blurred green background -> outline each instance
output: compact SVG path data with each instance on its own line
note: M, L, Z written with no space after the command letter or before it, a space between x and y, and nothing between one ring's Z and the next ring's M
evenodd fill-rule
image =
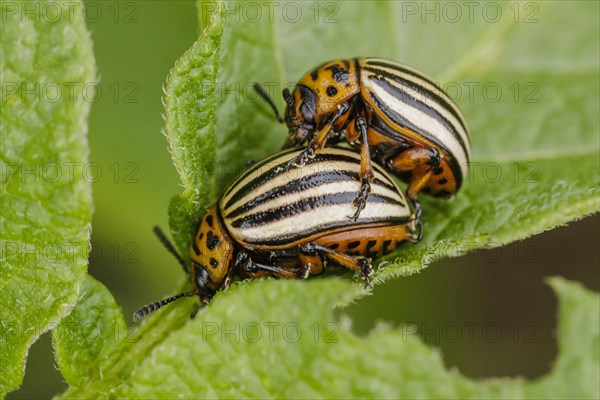
M162 134L162 86L173 63L195 40L198 34L195 1L125 1L121 2L88 2L88 26L93 38L101 92L92 107L89 135L91 153L90 160L101 174L94 179L93 190L95 205L90 273L109 288L128 317L140 306L173 293L182 278L179 266L157 241L150 230L154 224L167 228L167 208L170 197L180 191L178 177L170 159L165 138ZM365 334L380 320L392 324L407 322L415 324L422 339L442 351L446 365L456 367L464 374L471 377L506 376L536 377L548 372L557 353L554 329L556 325L556 301L550 289L542 283L545 276L558 275L582 282L586 287L598 291L600 283L599 266L600 219L596 216L499 249L475 252L460 258L437 263L418 275L393 281L376 288L373 295L339 312L352 317L356 333ZM48 398L66 388L54 364L49 336L45 334L30 350L23 387L7 398Z

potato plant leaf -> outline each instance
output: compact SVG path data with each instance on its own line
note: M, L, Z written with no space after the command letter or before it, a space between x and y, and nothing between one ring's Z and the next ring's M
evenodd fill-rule
M273 9L265 3L256 17L241 2L210 0L198 2L202 35L175 65L165 88L165 131L184 192L174 198L169 211L173 236L184 255L200 216L248 161L278 150L285 138L285 128L277 124L268 106L258 100L251 87L255 81L264 84L282 110L281 89L293 83L306 70L326 60L340 57L381 56L407 63L428 73L455 97L470 124L473 152L470 176L452 203L424 197L425 240L418 246L405 246L379 263L374 279L379 283L394 276L412 274L439 258L452 257L474 249L497 246L547 230L598 210L598 174L597 139L598 128L599 52L597 29L588 16L598 15L598 2L539 2L517 15L509 3L498 3L500 18L492 21L481 16L440 21L411 17L403 2L289 2ZM118 361L106 369L108 393L93 379L64 393L65 398L104 396L140 398L181 396L206 398L269 397L487 398L598 397L598 296L562 279L551 280L561 303L559 327L560 353L552 373L535 381L501 378L477 382L445 368L440 354L421 343L404 328L379 327L364 339L353 334L347 321L332 318L332 308L352 301L363 293L360 284L349 279L324 277L302 282L266 280L239 283L218 294L211 305L190 322L186 317L195 307L193 300L183 300L149 318L140 326L136 343L126 348Z
M446 370L440 353L423 344L409 325L398 328L380 325L362 339L351 332L350 321L333 317L332 309L358 294L352 283L338 277L306 282L288 281L253 281L240 284L225 295L219 295L211 305L182 328L154 331L164 339L142 360L133 349L149 339L148 331L143 328L144 333L115 366L106 370L104 379L95 379L80 387L73 387L64 394L64 398L108 397L113 398L171 398L174 392L184 398L332 398L478 398L501 399L572 398L593 399L599 396L600 355L597 344L599 337L600 316L599 297L578 284L554 277L549 282L559 298L558 340L560 353L550 374L532 381L515 378L497 378L478 381L462 376L457 370ZM178 312L169 314L161 324L174 327L173 314L178 318L186 318ZM290 302L281 300L291 297L305 307L290 307ZM123 381L114 380L114 373L130 373ZM134 369L121 368L127 363L136 365Z
M36 13L22 13L24 7L41 7L45 2L1 2L2 23L0 27L0 67L2 79L0 122L2 129L2 143L0 151L1 193L0 222L1 241L0 296L0 351L3 356L0 365L0 396L18 387L22 382L27 352L32 343L43 333L58 323L75 305L86 275L92 205L90 183L84 176L88 158L87 137L87 119L94 93L95 67L91 41L82 16L82 4L75 2L54 2L43 18L36 18ZM80 12L70 12L71 7L79 7Z
M85 281L78 303L68 316L62 320L58 326L52 330L52 334L56 358L62 374L69 385L78 386L91 379L99 379L101 384L108 381L104 375L104 369L117 361L121 355L126 344L135 343L125 322L121 311L107 289L100 283L88 276Z

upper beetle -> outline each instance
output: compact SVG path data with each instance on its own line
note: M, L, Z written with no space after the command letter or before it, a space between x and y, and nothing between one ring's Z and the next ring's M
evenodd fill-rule
M285 167L290 161L299 156L302 150L287 150L254 164L229 187L217 202L206 212L194 237L190 251L191 263L188 267L162 233L157 230L160 239L178 259L193 285L193 290L143 307L133 316L136 320L178 298L197 295L203 303L208 302L216 292L230 284L235 277L256 278L269 276L300 279L322 272L328 260L360 273L368 284L372 269L369 257L382 255L395 249L402 242L418 242L423 234L420 219L411 208L390 175L381 166L373 165L372 198L355 222L346 217L353 212L353 202L358 184L357 180L361 163L360 156L353 151L331 147L319 152L317 156L307 161L304 166Z
M466 124L463 115L446 93L429 78L414 69L388 60L376 58L337 59L323 64L306 73L297 83L293 90L283 89L283 96L287 106L282 119L271 98L259 85L255 86L258 92L272 107L279 121L287 124L290 137L284 147L308 143L307 148L293 163L303 164L328 142L338 142L344 139L360 149L362 157L360 178L362 183L354 204L357 208L354 218L358 217L366 202L373 176L371 156L408 184L407 194L419 212L418 194L422 191L438 197L450 197L457 192L467 173L467 167L470 157L470 143Z

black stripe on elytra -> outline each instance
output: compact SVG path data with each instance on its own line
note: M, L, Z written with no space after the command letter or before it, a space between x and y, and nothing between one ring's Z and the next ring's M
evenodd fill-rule
M261 168L269 164L273 163L273 161L283 157L288 154L298 150L295 148L291 148L286 150L276 153L261 160L252 165L250 170L243 174L242 174L233 182L231 184L225 192L222 197L227 196L248 174ZM280 161L277 165L281 165Z
M467 156L468 153L466 145L462 137L458 132L455 126L437 111L405 91L392 85L387 79L390 79L409 87L413 91L413 95L419 93L439 104L447 111L456 116L444 103L440 103L443 99L424 88L416 85L399 77L388 74L383 71L374 70L376 73L384 76L383 78L376 76L369 77L373 80L387 92L394 97L418 109L447 127L460 144ZM460 125L464 128L461 121ZM456 118L460 122L460 118Z
M415 71L400 65L367 59L366 64L366 69L374 72L388 75L393 79L399 82L405 80L397 76L393 75L379 69L371 67L372 65L400 71L418 79L422 80L430 84L450 99L446 92L441 89L437 83L433 82L430 78ZM445 108L456 117L465 131L467 131L463 117L457 112L455 108L444 99L436 93L434 93L422 87L423 90L418 91L426 91L434 95L435 98L441 103L446 106ZM412 85L416 85L413 81Z
M430 78L424 75L406 67L402 65L393 63L386 62L385 60L377 59L366 58L364 63L366 69L376 69L371 66L376 66L400 71L427 82L433 86L441 90L437 83L433 82Z
M255 178L251 180L241 187L234 184L228 191L229 194L235 191L224 207L226 209L230 208L233 204L245 196L250 192L257 189L265 183L275 178L280 175L288 173L291 176L297 172L298 168L290 168L288 172L285 171L285 162L275 162L272 167L265 171ZM341 155L329 153L325 151L321 151L316 154L314 158L308 160L303 168L314 164L323 162L328 163L340 162L344 161L356 164L360 162L360 157L355 158L347 155ZM239 183L247 176L257 172L257 168L253 167L238 180ZM306 170L310 171L310 167Z
M462 137L457 131L455 126L436 110L425 103L417 99L406 92L390 84L389 81L384 78L373 77L372 79L376 80L379 85L388 93L399 100L415 108L416 108L430 117L437 120L438 122L446 127L458 141L466 155L468 154L466 146Z
M419 93L442 106L447 111L454 116L466 133L467 131L466 126L463 119L453 106L447 102L449 101L439 95L439 94L424 87L415 82L406 79L383 70L372 68L366 68L365 70L371 73L385 77L410 88L415 93ZM416 75L410 71L406 70L404 71L414 76L426 80L425 78L419 75ZM427 80L430 83L438 90L442 93L446 93L435 84Z
M457 191L460 187L462 180L462 173L457 159L444 144L440 142L437 138L433 137L427 132L418 127L390 108L373 93L370 92L371 98L379 109L391 119L399 124L399 125L404 126L413 131L423 136L437 145L442 151L448 155L447 160L449 160L450 167L454 175L456 181Z
M253 228L271 223L321 207L346 204L351 205L357 194L354 190L350 192L344 192L311 197L302 199L296 202L279 207L248 215L244 217L236 219L231 222L232 227L244 229ZM399 205L405 207L394 199L388 197L375 194L370 194L367 202Z
M361 218L356 222L349 218L347 219L341 219L340 221L325 226L321 225L309 230L282 235L272 239L266 240L258 238L254 239L244 239L248 244L266 246L274 246L288 244L297 241L315 234L330 231L332 233L336 233L336 231L342 231L346 228L351 228L348 230L361 229L361 225L369 225L376 224L383 226L403 225L410 221L410 217L378 217L374 218Z
M387 123L377 114L373 113L370 123L370 127L378 132L384 136L389 138L393 140L398 147L407 148L411 147L413 145L409 143L409 139L402 134L395 130Z
M302 177L298 179L290 181L283 185L274 188L261 194L227 213L225 218L234 218L253 209L258 206L278 197L282 198L285 196L296 193L300 193L307 190L335 182L354 182L358 183L360 181L358 172L344 170L342 171L325 171ZM389 182L385 182L375 178L372 182L372 186L381 186L397 193L396 187Z

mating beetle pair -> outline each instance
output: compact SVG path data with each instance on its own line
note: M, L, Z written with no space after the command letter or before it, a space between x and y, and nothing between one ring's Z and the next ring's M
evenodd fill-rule
M325 148L303 165L284 168L287 164L301 154L302 150L295 149L284 151L253 165L233 183L203 217L190 249L191 267L187 266L161 232L157 232L164 244L178 259L193 285L193 290L146 306L135 313L135 320L181 297L198 295L202 303L208 303L216 292L230 284L235 277L247 278L276 277L301 279L323 272L326 260L332 261L361 274L368 285L372 269L370 261L366 256L379 256L392 251L403 241L415 243L421 239L422 230L420 221L389 174L381 167L374 164L370 199L357 220L353 221L347 216L353 213L353 205L361 163L360 155L352 151L339 148Z
M438 197L449 197L458 191L465 176L470 155L470 145L464 118L450 98L431 80L413 69L384 59L360 58L349 60L335 60L319 66L302 77L292 91L284 89L283 96L287 106L282 119L273 101L260 86L256 86L258 92L272 107L278 120L288 125L289 137L285 147L308 144L306 148L284 151L255 164L231 185L216 204L205 213L191 248L191 267L187 266L162 233L157 232L162 242L177 258L194 286L193 290L146 306L135 313L136 320L178 298L197 295L206 304L217 291L228 286L236 276L243 278L280 277L298 279L321 273L327 259L361 273L368 285L372 269L368 256L379 256L393 250L404 241L415 243L422 238L421 208L416 196L422 191ZM352 151L324 146L341 140L345 137L349 143L360 149L360 155ZM407 196L413 204L412 209L387 171L408 183ZM382 165L371 162L372 157Z

